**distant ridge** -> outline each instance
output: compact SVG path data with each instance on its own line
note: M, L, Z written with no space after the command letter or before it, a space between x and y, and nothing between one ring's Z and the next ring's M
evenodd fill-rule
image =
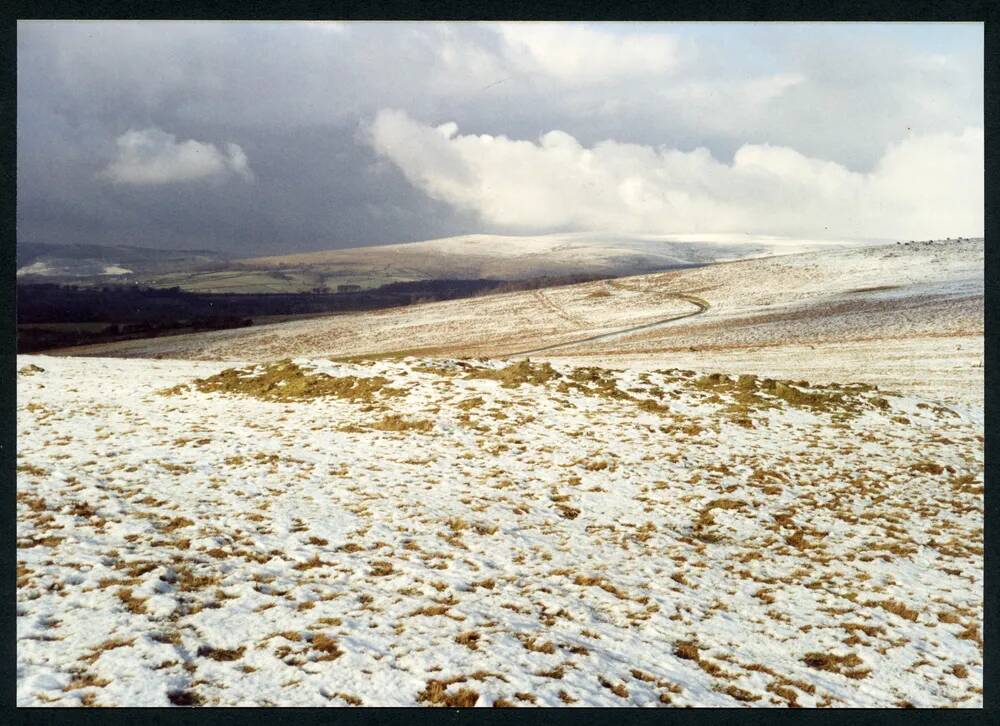
M585 274L627 275L739 259L867 245L886 240L822 240L753 235L694 234L686 235L622 235L602 233L564 233L524 236L473 234L416 242L243 259L234 262L249 269L367 269L378 267L424 276L517 279L546 275Z

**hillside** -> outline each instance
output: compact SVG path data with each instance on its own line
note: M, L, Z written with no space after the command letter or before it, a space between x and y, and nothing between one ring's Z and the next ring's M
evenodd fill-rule
M217 252L193 250L165 250L121 245L115 246L19 243L17 254L18 279L31 282L63 281L86 285L134 284L156 288L179 288L192 292L222 294L290 294L369 289L392 283L449 279L527 280L548 277L610 277L706 264L720 260L755 257L842 246L859 243L839 240L810 240L748 235L702 235L616 236L577 233L533 236L470 235L418 242L235 260Z
M644 368L670 365L832 381L859 380L899 388L973 408L982 406L983 239L828 250L741 261L600 282L299 321L239 330L102 346L74 351L94 355L241 360L267 360L290 356L506 356L536 349L531 358ZM618 332L641 326L650 326L627 334Z
M410 243L246 259L239 263L249 269L306 269L338 276L374 273L435 277L455 277L515 280L548 275L594 274L617 276L688 266L707 264L721 260L784 254L849 245L857 242L834 240L809 240L747 235L607 235L588 233L568 233L526 237L478 234Z
M344 363L307 359L233 369L218 362L18 357L18 705L177 705L982 706L983 463L981 423L932 401L861 385L830 385L695 373L665 364L650 372L438 359Z
M168 250L125 245L50 244L19 241L16 247L17 278L28 280L67 280L76 282L85 279L95 279L109 283L121 278L181 270L188 271L222 264L226 257L218 252L206 250Z

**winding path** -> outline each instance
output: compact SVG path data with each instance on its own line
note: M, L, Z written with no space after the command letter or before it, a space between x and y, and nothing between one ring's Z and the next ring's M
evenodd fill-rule
M670 293L669 297L676 299L681 299L695 306L696 309L690 312L640 325L630 327L610 332L572 340L510 354L506 357L518 357L591 342L611 339L627 335L635 332L655 328L682 319L702 314L710 308L709 303L703 299L684 293Z

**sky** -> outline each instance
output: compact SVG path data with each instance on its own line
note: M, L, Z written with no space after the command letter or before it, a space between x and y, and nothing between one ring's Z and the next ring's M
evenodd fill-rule
M979 23L626 23L18 21L18 242L121 244L177 249L212 249L239 256L353 247L474 233L525 234L576 231L661 234L742 233L809 237L917 239L983 234L983 31Z

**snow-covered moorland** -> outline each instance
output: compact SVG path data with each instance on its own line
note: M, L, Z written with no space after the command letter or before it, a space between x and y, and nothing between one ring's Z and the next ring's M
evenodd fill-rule
M218 362L18 356L18 705L288 705L979 706L982 702L982 422L925 400L858 385L825 385L669 370L623 371L530 363L413 359L350 364L310 358L230 369Z

